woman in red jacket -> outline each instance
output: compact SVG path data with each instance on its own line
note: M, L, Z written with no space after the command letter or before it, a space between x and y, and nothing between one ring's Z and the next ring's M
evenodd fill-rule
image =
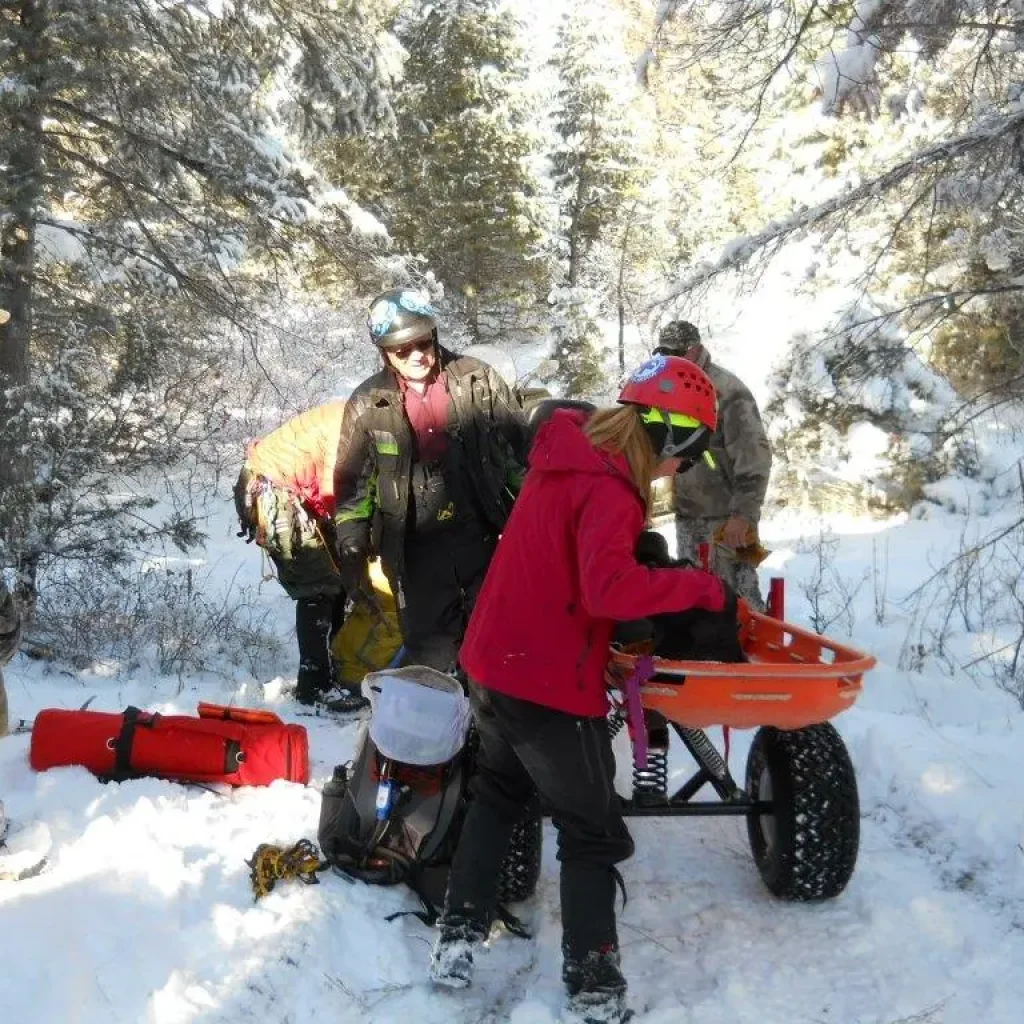
M529 470L474 609L461 652L480 740L478 768L471 785L474 795L455 856L440 933L431 959L431 977L438 984L459 988L470 984L474 945L486 937L495 907L497 879L511 831L538 792L558 831L563 933L563 975L574 1020L604 1024L628 1019L617 941L614 907L618 864L634 850L613 786L614 763L606 721L608 707L604 675L615 622L697 607L720 612L726 603L725 587L717 577L697 569L649 569L635 561L634 547L647 518L652 480L686 468L703 455L717 421L717 398L709 378L695 364L677 357L655 356L636 371L618 398L621 406L592 413L558 412L540 429L530 455Z

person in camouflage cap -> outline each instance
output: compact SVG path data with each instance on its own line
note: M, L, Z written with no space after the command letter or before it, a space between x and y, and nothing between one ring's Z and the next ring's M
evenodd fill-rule
M713 362L707 349L703 346L699 330L691 323L679 319L666 324L660 331L654 354L677 355L693 361L710 376L719 396L719 421L710 448L718 467L714 469L701 462L674 480L678 557L696 561L699 544L708 543L712 552L712 568L757 609L764 610L754 559L744 557L743 552L759 551L758 525L770 475L772 455L757 405L749 389L733 374Z
M13 656L17 649L20 637L20 616L14 601L6 586L2 577L0 577L0 738L7 734L8 728L8 706L2 668Z

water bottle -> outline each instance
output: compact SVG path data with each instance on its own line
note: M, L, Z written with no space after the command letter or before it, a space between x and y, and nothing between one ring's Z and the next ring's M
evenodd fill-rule
M347 769L343 764L335 767L333 776L323 787L318 833L318 838L321 849L328 860L332 857L337 839L345 834L342 818L348 787Z

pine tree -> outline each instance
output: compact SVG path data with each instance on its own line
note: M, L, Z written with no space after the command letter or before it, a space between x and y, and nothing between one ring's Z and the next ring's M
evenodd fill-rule
M465 316L474 341L496 332L503 312L533 305L546 277L538 256L540 235L535 182L529 167L531 140L526 126L529 112L522 90L525 71L514 17L495 0L448 0L416 4L395 28L407 52L402 84L395 101L397 134L375 140L357 195L380 214L398 248L419 257L427 270L443 283L450 305Z
M748 237L698 264L682 267L674 294L689 295L723 272L761 264L795 237L815 233L831 241L831 253L844 248L858 253L864 291L885 301L920 339L968 306L985 305L991 292L1011 314L1011 324L1020 317L1006 297L1021 290L1019 274L1024 258L1015 221L1024 177L1020 174L1019 139L1024 123L1019 101L1024 59L1019 43L1024 16L1017 0L994 0L981 6L969 0L887 0L881 3L793 3L773 0L759 5L725 4L712 17L703 4L666 4L657 39L670 87L668 67L718 79L721 107L734 124L731 167L742 163L755 170L762 193L770 193L759 223L738 226ZM773 166L781 172L766 181Z
M24 590L33 592L41 560L62 556L114 560L124 556L151 496L124 494L114 479L173 459L207 429L225 354L206 329L214 317L248 329L259 316L257 260L267 268L287 257L299 231L314 231L332 193L303 160L303 143L321 132L354 132L388 117L389 55L373 24L374 3L309 0L300 5L277 0L195 0L165 4L142 0L15 0L0 7L0 62L6 73L0 101L0 281L0 562L19 565ZM184 544L195 539L194 526L174 520L151 527Z
M612 296L622 297L622 257L615 259L617 245L628 249L627 221L636 214L635 198L643 185L644 171L640 158L642 145L634 112L633 66L624 48L625 23L612 5L605 3L576 8L563 17L552 62L559 80L552 113L554 147L550 158L559 221L555 239L559 284L552 296L555 349L563 387L568 395L593 395L605 381L601 354L597 347L600 317L609 315Z

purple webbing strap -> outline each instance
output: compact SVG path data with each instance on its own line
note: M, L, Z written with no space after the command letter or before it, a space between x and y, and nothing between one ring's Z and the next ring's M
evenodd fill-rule
M632 743L634 767L644 771L648 765L648 756L647 733L641 698L641 689L656 672L653 656L645 655L636 658L633 670L625 682L624 690L629 728Z

